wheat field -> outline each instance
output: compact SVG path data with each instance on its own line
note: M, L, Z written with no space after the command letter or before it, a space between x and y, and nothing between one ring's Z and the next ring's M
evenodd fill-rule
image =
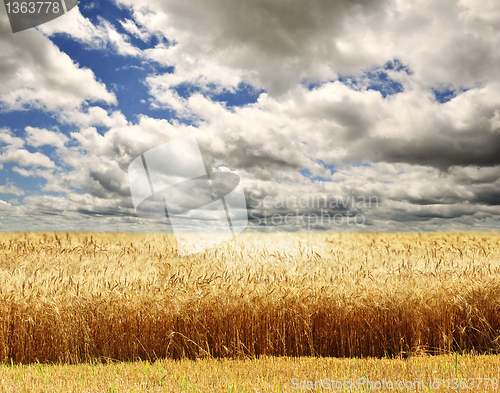
M500 235L493 233L399 233L362 234L344 233L290 234L245 234L228 243L200 254L179 257L174 237L168 234L4 233L0 235L0 360L8 364L46 362L71 363L120 361L194 358L254 358L262 356L383 357L449 353L459 351L473 353L498 353L500 348Z

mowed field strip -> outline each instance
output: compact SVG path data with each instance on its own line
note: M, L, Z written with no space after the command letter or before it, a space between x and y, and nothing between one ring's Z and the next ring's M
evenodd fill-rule
M498 356L452 355L408 357L404 359L352 358L346 359L307 357L296 358L282 357L261 357L257 359L235 359L159 360L153 363L146 361L71 365L57 364L7 365L0 366L0 391L11 393L27 392L38 393L46 392L99 393L143 392L196 393L262 393L350 391L355 392L457 392L499 392L500 360ZM371 390L367 388L367 380L372 382ZM339 389L339 382L348 389Z
M259 356L316 357L385 357L462 352L498 354L500 347L500 237L498 233L355 234L345 233L289 234L247 234L237 237L234 242L188 257L178 257L174 236L159 234L43 234L5 234L0 234L0 361L10 364L57 362L68 364L143 360L152 364L158 359L254 358Z

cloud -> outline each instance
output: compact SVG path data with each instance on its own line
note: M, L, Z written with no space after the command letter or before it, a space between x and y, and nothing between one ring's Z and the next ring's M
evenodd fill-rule
M19 149L17 150L8 150L0 155L0 161L4 163L15 163L22 166L39 166L49 168L54 168L55 164L46 156L38 152L32 153L24 149Z
M119 55L126 56L141 56L142 51L130 44L127 40L127 36L118 33L111 23L101 18L100 17L101 28L107 36L107 40L110 44L116 50Z
M299 87L278 99L263 94L257 103L231 112L216 104L202 106L199 98L192 97L189 102L191 110L205 120L208 128L226 128L245 135L258 133L264 142L271 127L296 144L293 151L337 165L363 161L401 163L433 166L445 171L453 166L495 166L500 164L500 145L499 134L490 130L500 104L500 92L497 85L491 84L486 87L469 90L445 104L439 103L430 95L417 88L384 99L380 93L372 90L356 91L339 82L333 82L310 91Z
M351 21L359 18L370 24L379 18L378 22L383 24L384 16L383 9L389 2L381 0L369 1L309 1L305 3L294 1L280 1L232 2L225 0L202 1L192 0L180 4L174 1L132 2L127 0L120 3L133 7L135 20L152 31L160 31L168 38L177 42L184 54L199 62L201 68L208 63L214 63L221 67L236 70L250 80L273 92L282 92L306 76L323 79L335 77L338 71L347 71L354 65L362 67L384 60L383 52L371 51L366 57L340 46L336 39L344 31Z
M0 143L5 146L0 146L0 162L5 163L15 163L22 166L30 166L37 167L54 168L55 164L50 159L50 158L43 154L38 152L33 153L23 148L24 144L24 140L21 138L13 136L10 130L6 129L2 129L0 132Z
M225 68L228 72L267 90L271 94L282 94L305 78L323 82L334 79L340 74L358 74L363 70L396 58L409 65L419 83L428 87L446 85L472 87L475 83L496 79L499 56L500 31L494 28L498 13L497 7L488 0L476 2L448 0L438 3L428 0L415 3L398 0L353 1L317 0L307 2L272 0L246 2L188 0L181 4L172 0L138 1L122 0L119 2L133 8L135 23L153 33L160 32L177 45L167 49L158 47L148 52L152 58L157 50L165 61L182 65L175 73L182 77L189 63L201 70L208 64L213 64L211 72L198 72L205 77L212 78ZM180 53L191 61L181 59Z
M21 148L24 144L25 143L23 139L15 136L12 133L9 128L3 128L1 129L0 130L0 143L1 143L8 146L8 147L12 149L16 149Z
M0 193L2 194L6 194L18 196L22 196L25 195L25 191L17 187L11 182L8 181L8 178L6 184L0 186Z
M126 56L141 56L142 51L129 43L126 35L120 34L112 24L102 17L98 17L99 23L96 27L89 19L84 17L81 13L79 7L76 7L63 18L58 18L50 22L40 26L39 30L49 37L58 34L64 34L69 36L75 40L86 45L88 49L93 49L95 50L113 48L119 55ZM141 32L137 27L134 31L132 21L127 21L124 25L136 34L141 34ZM147 37L149 33L143 32L143 36Z
M44 34L50 37L51 35L60 34L67 34L76 41L84 44L93 49L105 49L107 38L106 31L98 26L93 25L91 21L83 16L80 11L80 6L77 6L65 15L61 17L39 26L38 29Z
M52 111L79 107L84 101L101 101L111 104L116 104L116 97L111 93L107 91L105 85L97 81L92 71L88 69L79 68L68 55L62 52L46 37L32 29L14 34L11 33L6 14L1 14L0 19L0 51L4 54L0 60L0 107L4 110L17 110L32 107Z
M54 146L61 149L65 146L69 139L68 137L60 132L56 132L44 129L36 128L29 126L25 128L27 134L27 138L26 143L34 147L38 147L47 145Z
M124 21L119 21L122 26L126 31L135 36L143 41L147 41L151 38L151 33L144 27L139 27L133 20L129 19L125 19Z
M77 125L81 127L99 126L112 127L119 127L127 125L127 120L123 114L119 111L114 111L110 114L104 108L97 106L89 106L85 111L80 108L66 111L59 113L59 121L63 123Z
M68 106L55 116L61 128L28 128L22 137L9 132L0 132L1 162L17 162L13 170L19 175L46 179L40 191L61 193L61 199L36 194L23 198L23 206L10 206L8 212L37 218L54 216L52 224L70 228L70 220L112 228L159 228L158 223L144 223L135 217L128 188L127 169L131 161L146 150L186 135L196 135L208 170L238 173L246 191L254 229L267 230L279 228L269 218L290 214L317 217L352 214L364 216L364 225L341 227L348 230L423 230L485 228L497 225L500 215L500 62L499 7L491 1L454 0L409 2L401 0L314 0L309 2L274 0L236 2L227 0L147 1L119 0L133 11L130 19L118 20L116 26L102 17L95 26L77 10L40 28L46 35L65 34L90 49L99 49L91 55L106 56L110 49L123 58L131 57L169 67L167 71L144 67L141 79L150 93L150 109L172 108L176 117L162 120L163 112L137 113L137 120L129 121L121 111L93 105L81 106L82 101L100 100L113 104L115 99L89 70L81 69L41 35L25 38L52 49L52 55L44 57L26 43L27 54L20 54L9 38L4 40L14 59L28 59L29 71L41 63L41 82L26 77L29 92L41 100L17 94L21 85L13 68L3 67L5 97L10 97L11 108L38 102L46 109ZM377 206L342 205L325 209L320 206L295 207L273 203L284 199L352 198L356 196L377 198ZM262 92L257 99L240 106L217 101L217 96L237 95L243 82ZM62 75L53 58L62 59L68 76L77 75L78 87L70 79L51 85L49 75ZM30 151L43 146L56 146L59 167L42 153ZM145 50L133 46L136 37L146 42L156 35L168 38ZM308 230L310 225L299 221L283 230ZM313 229L342 229L318 223ZM67 136L57 130L69 129Z

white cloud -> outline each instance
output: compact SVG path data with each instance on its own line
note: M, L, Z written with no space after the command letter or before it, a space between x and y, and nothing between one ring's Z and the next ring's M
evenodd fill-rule
M69 139L68 137L60 132L56 132L44 129L36 128L29 126L25 128L27 135L27 143L34 147L38 147L48 145L57 147L61 149L65 146Z
M21 138L14 136L10 130L11 129L3 128L1 129L0 130L0 143L6 145L11 149L16 149L20 148L25 145L24 144L24 140Z
M24 144L24 140L21 138L13 136L10 130L6 129L0 129L0 143L5 146L0 146L0 162L5 163L9 162L12 163L16 163L22 166L30 166L37 167L37 166L49 168L54 168L55 164L45 155L38 152L32 153L23 148Z
M24 149L19 149L17 150L9 150L4 153L0 155L0 160L4 163L10 162L12 163L16 163L22 166L39 166L49 168L54 168L55 165L48 157L43 154L38 152L32 153Z
M0 186L0 193L2 194L6 194L18 196L22 196L25 195L25 191L17 187L11 182L7 180L6 184Z
M85 44L90 49L105 49L109 46L115 49L118 54L125 56L140 56L143 51L133 46L127 41L128 37L117 32L113 25L103 18L99 16L99 24L96 26L87 18L82 15L78 7L76 7L63 18L58 18L48 23L41 25L39 28L45 35L50 36L57 34L64 34L68 35L75 40ZM126 28L131 29L132 25L128 23ZM134 33L140 32L138 28Z
M79 68L68 55L62 52L46 37L34 30L29 30L13 34L9 30L7 16L2 14L0 18L0 51L3 55L0 59L0 105L6 110L22 109L29 106L53 111L78 107L87 100L94 101L103 101L110 104L116 103L116 97L105 89L104 84L96 81L93 72L88 69Z
M128 19L123 20L125 21L119 21L123 28L131 34L144 41L148 41L151 37L151 33L144 27L139 28L136 23L132 20Z
M75 109L62 112L59 115L59 119L62 123L73 124L83 127L98 126L115 127L119 127L127 125L127 120L123 114L119 111L114 111L110 114L104 109L98 106L90 106L84 111L80 109Z
M63 17L57 18L47 23L40 25L38 28L41 32L48 36L63 33L69 35L74 39L85 44L94 49L105 49L107 39L106 32L98 26L93 25L91 21L83 16L78 5Z
M101 18L101 29L106 32L108 42L114 47L119 55L126 56L140 56L142 53L142 51L130 44L127 40L128 37L117 32L115 28L107 21Z
M178 99L172 96L173 92L168 89L184 84L190 84L204 91L208 91L218 93L225 89L233 91L244 78L244 72L219 63L208 57L202 61L195 58L191 55L184 52L182 45L171 46L167 48L163 44L156 47L145 51L145 57L165 65L175 66L175 72L149 76L146 80L146 84L150 87L150 92L156 102L164 103L176 109Z

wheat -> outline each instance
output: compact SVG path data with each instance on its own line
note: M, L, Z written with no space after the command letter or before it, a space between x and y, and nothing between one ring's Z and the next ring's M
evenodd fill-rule
M178 256L172 235L148 234L34 234L1 234L0 239L0 360L27 363L47 361L75 363L85 361L127 360L169 358L281 356L335 356L339 357L407 355L418 353L448 353L454 351L498 352L500 332L500 236L496 233L410 234L311 234L241 235L234 242L187 257Z

